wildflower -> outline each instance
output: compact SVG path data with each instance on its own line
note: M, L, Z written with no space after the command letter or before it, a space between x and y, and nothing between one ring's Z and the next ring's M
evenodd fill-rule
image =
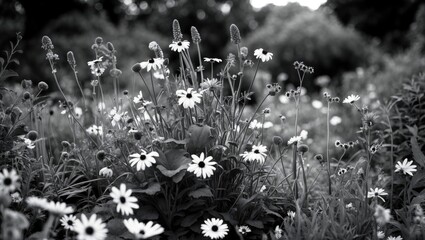
M45 36L42 37L42 48L45 50L50 50L54 48L54 44L53 46L52 41L50 38L51 37L49 37L45 35Z
M131 196L132 192L132 190L128 189L127 191L126 186L123 182L120 186L120 189L116 188L117 187L112 187L110 195L113 199L113 202L117 203L117 212L121 212L124 215L128 215L133 214L133 209L137 209L140 207L137 203L137 198L133 196Z
M266 190L266 186L265 185L261 185L263 186L260 188L260 193L262 193Z
M183 90L178 90L177 89L176 94L178 98L178 103L179 105L183 105L184 108L194 108L196 103L200 103L202 95L200 93L196 92L192 92L193 89L192 88L188 88L187 91Z
M132 218L128 219L125 219L123 222L126 227L128 231L134 235L136 239L148 239L155 236L162 234L164 232L164 228L160 225L159 224L155 224L151 221L149 221L146 225L142 222L140 222L136 219Z
M120 108L117 111L117 109L115 106L109 113L109 118L111 119L111 123L113 127L114 126L118 124L121 120L123 116L125 116L127 112L122 112Z
M305 144L300 144L298 147L298 151L302 154L304 154L309 151L309 147Z
M83 112L83 110L79 107L75 107L74 110L75 117L78 119L82 116Z
M343 168L342 168L338 170L338 174L339 176L344 175L347 171L347 169Z
M19 192L15 192L10 195L12 200L12 202L17 203L18 203L22 202L22 198Z
M27 197L26 201L29 207L35 208L39 208L44 209L45 207L48 203L47 199L43 198L36 197L34 196L29 196L31 197Z
M249 124L249 128L254 130L255 129L261 129L263 126L264 125L260 122L259 122L255 119Z
M217 164L216 162L212 161L214 159L210 156L204 158L204 153L202 152L199 157L195 155L192 155L192 164L190 164L187 170L187 171L192 172L198 177L206 178L212 176L214 172L216 169L213 165Z
M380 188L374 188L376 189L370 188L370 191L368 193L368 198L379 198L384 202L386 201L381 197L384 196L388 195L388 193L386 193L384 189Z
M370 148L370 152L371 154L375 154L380 148L380 146L379 145L373 144Z
M348 103L352 105L353 104L361 98L357 95L351 94L353 95L351 95L347 97L343 100L343 103Z
M78 234L77 237L78 240L102 240L106 239L108 230L105 223L103 223L101 219L97 218L96 214L91 215L89 219L85 214L81 214L81 220L77 219L74 224L74 231Z
M295 220L294 219L296 215L297 214L293 211L290 211L290 209L287 213L288 216L291 220Z
M192 40L195 44L199 44L201 42L201 38L199 33L196 27L192 26L191 29L191 34Z
M99 126L93 125L88 128L86 130L87 133L95 135L103 135L103 130L102 126Z
M278 225L277 225L274 231L275 232L275 236L277 240L278 239L282 237L283 231Z
M1 173L0 171L0 190L7 192L12 192L16 190L16 189L20 187L20 183L18 182L19 178L19 176L14 168L9 171L7 169L3 169Z
M185 40L183 41L176 41L178 42L172 41L174 42L169 45L169 47L170 47L172 51L179 52L179 53L189 48L190 44L191 43Z
M247 233L251 232L251 229L247 226L243 225L245 226L241 226L238 228L238 232L239 232L243 235L247 234Z
M74 230L74 225L77 219L74 215L67 215L63 216L60 220L61 224L64 228L64 229L69 230Z
M267 153L267 147L262 145L253 145L251 151L246 151L242 154L240 154L244 160L245 161L257 161L262 164L265 162L265 158L267 157L266 151Z
M204 61L206 62L210 62L214 63L214 62L218 63L222 62L222 59L216 58L210 58L204 57Z
M107 177L107 178L112 177L113 173L112 169L108 168L109 167L105 167L101 169L100 168L99 174L100 176Z
M51 201L45 206L45 210L46 210L55 215L56 215L60 216L69 214L75 211L74 210L72 207L68 206L64 203Z
M273 139L273 143L276 145L279 145L283 143L283 139L279 136L273 136L272 141Z
M142 69L148 68L147 69L148 72L152 69L156 71L157 70L161 68L163 64L164 60L165 59L157 58L152 58L147 61L139 63Z
M49 87L47 83L43 81L42 81L38 83L38 87L40 91L44 91L48 89Z
M31 141L35 141L38 137L38 135L37 131L33 130L29 131L31 132L28 132L27 136L29 140L30 139Z
M142 169L143 171L144 169L153 166L151 165L156 163L156 161L154 157L159 157L159 155L158 153L154 151L150 153L147 153L144 149L143 151L142 149L140 154L138 153L131 154L129 157L131 158L130 161L131 166L137 165L136 169L139 171Z
M96 154L96 158L97 160L102 161L106 158L106 154L105 151L101 150L99 150Z
M320 164L323 164L325 162L324 158L322 154L316 154L314 157L315 160L319 161Z
M221 82L217 81L219 80L215 78L210 79L208 77L205 81L200 84L201 88L204 89L208 89L212 91L214 90L218 90L222 88Z
M335 143L335 147L340 147L342 144L340 140L336 140Z
M212 239L221 239L225 237L228 233L229 229L228 230L228 225L223 222L223 220L216 218L211 218L213 219L208 219L204 221L204 224L201 224L201 229L204 237L208 237Z
M178 20L176 19L174 19L172 25L173 35L174 41L179 41L183 38L183 34L182 36L180 25Z
M415 172L417 171L416 167L418 166L411 164L414 162L412 161L408 161L407 157L403 162L398 161L396 165L396 169L395 172L397 172L402 171L404 175L409 174L411 176L413 176L413 172Z
M133 98L133 101L135 104L142 103L143 106L146 106L152 103L153 102L147 101L144 100L142 91L139 91L139 95Z
M341 123L342 121L342 119L338 116L333 116L330 120L330 124L334 126L335 126Z
M103 57L99 57L101 58L90 61L87 63L91 70L91 73L96 76L100 76L104 73L105 69L101 63L102 63L102 61Z
M289 145L291 145L295 143L298 144L301 140L302 139L301 136L294 136L290 138L287 143Z
M241 38L239 29L238 28L235 24L231 24L230 29L230 34L231 42L235 44L239 44L241 42Z
M303 129L300 133L300 135L299 136L303 139L301 140L306 140L308 136L308 131L304 130Z
M257 59L261 59L263 61L261 62L266 62L271 60L273 56L273 53L269 52L266 51L261 48L254 50L254 55Z
M402 240L404 239L400 236L395 237L391 236L390 236L386 239L389 240Z
M378 239L382 239L385 238L385 233L382 231L378 231L377 233L377 237Z

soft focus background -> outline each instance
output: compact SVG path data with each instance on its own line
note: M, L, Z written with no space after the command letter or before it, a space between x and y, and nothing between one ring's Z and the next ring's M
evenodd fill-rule
M425 3L419 0L301 0L292 2L280 0L236 0L232 1L218 0L63 0L0 0L0 49L5 49L18 31L25 37L21 47L25 53L18 58L22 64L14 67L21 77L9 78L7 85L18 84L22 78L53 83L40 41L42 35L49 35L61 60L59 71L62 80L61 84L69 94L78 93L77 87L71 77L72 72L67 65L65 52L72 50L76 57L80 79L86 89L90 89L91 74L86 62L95 58L91 46L95 37L100 36L113 43L118 52L118 68L122 69L121 89L129 88L134 76L130 69L134 63L146 60L151 53L148 48L149 41L157 41L171 60L176 60L176 54L171 54L168 47L172 39L171 23L174 18L179 20L186 39L190 40L190 26L197 26L202 38L202 53L204 57L216 57L225 59L229 51L235 51L229 40L229 27L233 22L240 28L243 39L242 45L248 47L252 56L254 49L261 47L274 53L273 61L261 65L259 77L254 86L257 93L251 104L256 104L267 83L278 82L285 88L281 95L267 103L273 110L267 118L274 125L268 130L271 137L277 134L288 138L294 134L279 122L279 115L286 115L289 126L293 124L294 107L283 95L286 90L298 85L298 78L293 66L293 61L303 61L306 65L315 67L315 72L304 81L305 88L300 121L302 129L307 130L309 142L315 142L312 152L323 152L325 142L320 140L324 137L325 112L322 94L325 90L342 99L349 94L354 93L362 96L361 103L373 107L379 100L384 101L398 90L402 83L425 69ZM343 141L353 141L356 127L361 123L350 121L357 112L340 104L334 105L331 113L332 135ZM112 81L106 92L112 93ZM53 96L55 88L54 84L50 84Z

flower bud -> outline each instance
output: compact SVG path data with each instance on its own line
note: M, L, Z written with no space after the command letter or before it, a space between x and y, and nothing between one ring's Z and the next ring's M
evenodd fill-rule
M72 67L70 68L75 68L76 64L75 58L73 53L72 51L68 51L67 56L67 60L69 64Z
M62 141L61 144L63 148L69 148L70 147L70 143L67 141Z
M320 162L321 164L324 160L323 155L321 154L316 154L314 157L314 159Z
M124 90L123 93L123 95L128 95L129 93L129 91L128 90Z
M116 68L114 68L109 71L111 72L109 72L111 77L116 78L120 77L122 75L122 71Z
M70 158L69 157L69 153L67 152L62 152L61 154L61 158L64 159Z
M304 144L300 144L298 147L298 151L302 153L303 154L309 151L309 147L308 146Z
M195 28L197 27L192 26L191 29L191 35L193 43L198 44L201 42L201 38L199 33L197 29Z
M182 40L183 36L181 32L181 30L179 22L177 19L174 19L172 24L173 34L174 41L177 42Z
M242 59L246 59L248 55L248 48L246 47L241 47L240 51L242 58Z
M112 43L111 42L107 42L107 49L113 52L115 51L115 49Z
M230 27L230 34L231 42L235 44L239 44L241 41L240 31L239 31L238 27L234 24L233 23Z
M51 40L48 36L44 35L46 36L43 36L41 41L42 43L42 48L45 50L50 50L54 48L54 47Z
M102 150L99 150L96 154L96 159L100 160L98 161L103 161L106 157L106 153Z
M283 143L283 139L279 136L273 136L273 142L275 145L279 145Z
M27 136L29 140L34 141L38 138L38 132L34 130L33 130L29 132L28 132Z
M139 73L142 69L140 64L138 63L134 64L132 67L132 71L136 73Z
M96 37L95 42L98 46L99 45L103 43L103 38L101 37Z
M141 132L135 132L134 135L134 139L137 140L141 140L141 139L143 135Z
M47 83L43 81L42 81L38 83L38 86L39 90L44 91L48 89L49 87Z
M23 97L26 101L27 100L31 98L31 94L28 92L24 92Z
M21 85L24 89L31 88L32 86L32 82L31 80L27 80L25 79L21 81Z

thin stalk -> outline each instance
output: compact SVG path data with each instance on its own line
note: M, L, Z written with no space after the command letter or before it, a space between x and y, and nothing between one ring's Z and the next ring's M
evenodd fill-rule
M331 176L331 172L329 154L329 147L330 129L330 123L329 125L330 117L330 104L328 100L327 109L327 136L326 140L327 146L326 152L327 158L327 163L328 181L328 191L329 195L332 195L332 187Z

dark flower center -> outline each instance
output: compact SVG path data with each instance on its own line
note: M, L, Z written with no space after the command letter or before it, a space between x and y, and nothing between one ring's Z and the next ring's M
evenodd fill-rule
M93 227L89 226L91 227L87 227L85 231L87 235L93 235L94 231Z
M202 161L198 163L198 165L200 168L204 168L205 167L205 163Z
M68 225L72 226L73 225L73 221L72 220L68 220L67 223Z
M262 54L266 55L268 52L264 50L263 49Z
M217 232L218 230L218 226L214 225L214 227L213 225L211 229L213 232Z
M259 154L260 153L258 149L254 150L255 155L256 154Z
M191 93L187 93L186 98L192 98L192 94Z
M4 179L4 185L8 186L12 184L12 180L8 177Z
M377 192L375 192L375 196L379 196L379 193Z
M177 43L178 46L182 46L182 43L180 42Z
M141 155L140 158L142 160L146 160L146 155Z
M121 195L120 199L119 199L122 204L124 204L126 202L126 198L122 196Z
M139 234L144 235L145 233L145 231L144 230L140 230L139 233Z
M154 63L155 62L152 58L151 60L150 58L149 63Z

